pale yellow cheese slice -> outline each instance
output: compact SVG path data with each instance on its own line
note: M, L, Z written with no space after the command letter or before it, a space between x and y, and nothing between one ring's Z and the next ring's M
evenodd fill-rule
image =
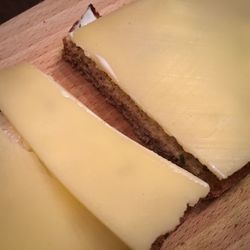
M165 160L116 131L94 115L84 106L77 101L50 78L29 65L20 65L0 72L0 108L3 112L31 146L40 158L55 176L99 219L133 249L148 249L157 237L174 229L178 224L188 205L194 206L199 199L206 196L209 190L208 185L184 170Z
M87 56L91 57L99 66L106 71L115 82L151 117L159 123L168 134L173 135L184 148L195 156L215 174L220 178L226 178L244 166L250 159L250 47L250 1L240 0L236 1L232 0L213 1L209 0L200 1L192 0L140 0L122 8L76 31L71 34L73 41L85 50Z
M46 169L32 152L28 152L17 143L9 139L0 128L0 250L7 250L81 250L85 249L102 250L124 250L128 248L76 200L68 192Z

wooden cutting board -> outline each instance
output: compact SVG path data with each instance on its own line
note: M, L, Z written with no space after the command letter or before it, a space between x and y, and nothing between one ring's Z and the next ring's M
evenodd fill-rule
M50 0L45 1L0 26L0 68L1 68L25 61L33 64L46 73L51 75L81 101L110 124L125 134L134 139L135 137L130 126L116 110L111 105L107 104L102 96L77 73L72 70L70 66L61 59L62 39L75 21L83 14L89 2L85 0L62 0L58 1ZM233 249L250 250L250 175L236 186L226 193L220 198L208 204L200 211L193 211L175 233L172 234L165 243L163 249L199 249L203 250L208 249ZM131 1L128 0L97 0L92 2L101 14L105 14Z

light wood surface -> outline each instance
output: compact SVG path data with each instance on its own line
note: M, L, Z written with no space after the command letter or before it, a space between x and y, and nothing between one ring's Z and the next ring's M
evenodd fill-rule
M81 101L110 124L125 134L135 139L135 137L129 125L117 111L113 107L106 103L103 97L77 73L72 70L70 66L61 60L62 39L75 21L84 13L89 1L69 0L45 0L45 1L0 26L0 68L6 67L21 62L30 62L46 73L51 75ZM220 198L207 205L201 212L193 211L177 231L172 234L164 244L163 249L211 249L250 250L250 175ZM92 2L101 14L105 14L131 1L128 0L97 0Z

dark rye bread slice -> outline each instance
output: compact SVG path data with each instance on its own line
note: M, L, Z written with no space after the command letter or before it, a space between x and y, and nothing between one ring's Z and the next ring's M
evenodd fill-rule
M63 55L64 60L68 62L92 84L94 85L107 100L119 110L132 126L136 134L143 144L160 155L185 169L206 182L210 185L211 190L207 198L214 198L219 196L250 173L250 161L238 171L226 179L220 180L204 165L194 156L184 150L174 137L167 134L156 121L151 118L142 110L138 106L109 76L107 73L97 67L96 63L88 57L86 55L83 49L77 46L72 40L70 34L62 40L64 44ZM100 16L91 4L89 8L96 17L97 18ZM70 32L81 26L80 21L77 21L70 30Z

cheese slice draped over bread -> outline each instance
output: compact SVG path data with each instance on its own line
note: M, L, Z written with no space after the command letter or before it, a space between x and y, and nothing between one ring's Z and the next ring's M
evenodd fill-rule
M84 204L90 211L128 245L132 248L143 250L148 249L157 237L172 230L179 224L180 220L188 206L194 206L200 199L208 194L209 190L208 185L196 177L143 147L112 128L96 116L49 77L45 75L30 65L21 65L0 71L0 108L10 121L31 146L35 152L48 168L78 200Z
M250 49L250 1L240 0L205 1L187 0L141 0L134 2L71 33L71 38L76 45L82 48L87 56L97 63L98 67L106 72L137 104L140 108L161 125L167 134L174 136L184 149L196 157L221 179L228 177L237 171L250 161Z

